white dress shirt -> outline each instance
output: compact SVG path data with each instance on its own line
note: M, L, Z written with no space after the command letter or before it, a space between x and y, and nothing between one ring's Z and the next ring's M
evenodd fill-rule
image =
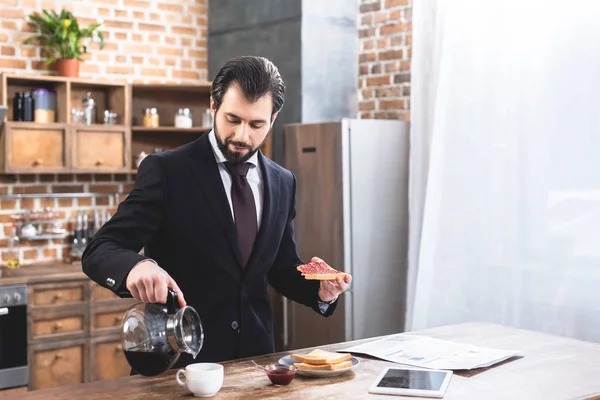
M262 174L261 170L258 166L258 156L256 152L247 162L251 164L246 177L251 188L255 202L257 218L257 228L260 229L264 198L264 183L262 179ZM214 131L211 130L209 134L209 139L219 168L220 174L231 210L233 220L235 221L234 213L231 195L231 190L232 184L231 177L225 165L226 160L217 143Z

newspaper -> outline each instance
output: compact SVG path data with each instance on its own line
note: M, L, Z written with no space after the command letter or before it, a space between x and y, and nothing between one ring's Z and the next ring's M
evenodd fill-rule
M341 352L357 353L368 355L392 362L424 368L433 369L458 370L468 370L490 366L515 356L521 355L520 351L506 350L498 350L466 344L457 343L423 336L408 334L397 334L386 338L336 351Z

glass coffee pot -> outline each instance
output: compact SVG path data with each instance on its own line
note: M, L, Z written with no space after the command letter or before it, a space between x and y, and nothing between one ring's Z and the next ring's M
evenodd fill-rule
M127 361L135 372L147 376L154 376L166 371L174 365L182 352L189 353L195 358L199 353L203 345L203 330L199 315L193 307L189 306L178 308L178 298L176 293L170 288L168 292L167 304L147 303L138 303L129 308L124 315L121 327L122 345Z

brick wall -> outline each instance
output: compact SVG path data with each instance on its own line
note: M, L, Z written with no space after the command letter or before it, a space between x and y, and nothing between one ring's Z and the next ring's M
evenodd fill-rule
M360 4L359 27L359 118L365 118L410 120L410 71L412 51L412 0L361 0Z
M65 174L49 175L21 174L17 175L0 175L0 194L74 193L106 193L107 197L87 198L35 198L0 200L0 254L3 264L7 261L6 254L8 238L11 233L13 220L11 216L25 210L38 210L50 207L55 211L62 226L70 232L74 229L78 210L87 214L90 221L94 218L95 210L101 213L105 211L113 215L119 202L125 197L115 197L115 193L127 193L132 189L135 175L125 174L100 174L90 175L86 174L76 175ZM69 236L65 239L41 240L29 240L21 239L20 248L21 262L25 265L41 262L71 261L69 254L72 247L73 236Z
M93 46L88 61L81 65L81 76L102 79L123 79L157 81L193 81L207 79L207 0L0 0L0 71L9 71L21 74L48 74L40 48L20 44L33 33L25 20L25 16L42 9L54 9L59 10L63 7L72 11L86 25L99 19L104 20L105 48L100 51ZM0 175L0 194L82 192L129 192L136 175L123 174L71 175L52 175ZM22 210L52 207L59 213L61 222L65 228L72 230L78 210L87 212L91 218L96 210L114 213L118 200L110 197L92 199L86 198L0 200L0 260L5 261L5 253L12 222L11 215ZM22 241L20 251L23 264L62 261L69 258L72 237L65 240Z
M81 65L81 76L155 81L191 81L207 79L207 0L0 0L0 70L22 73L48 73L40 47L22 45L23 41L32 35L34 29L25 21L25 17L36 10L66 8L72 12L84 26L100 21L105 22L101 30L105 36L105 48L99 51L96 44L92 44L88 60Z

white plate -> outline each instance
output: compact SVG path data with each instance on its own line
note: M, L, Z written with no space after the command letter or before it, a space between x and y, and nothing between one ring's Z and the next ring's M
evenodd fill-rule
M356 357L351 357L350 360L352 362L352 366L345 368L333 370L302 370L298 369L297 374L305 376L314 377L330 377L337 376L354 369L361 363ZM299 363L299 361L294 360L288 355L278 360L279 364L291 366L295 363Z

